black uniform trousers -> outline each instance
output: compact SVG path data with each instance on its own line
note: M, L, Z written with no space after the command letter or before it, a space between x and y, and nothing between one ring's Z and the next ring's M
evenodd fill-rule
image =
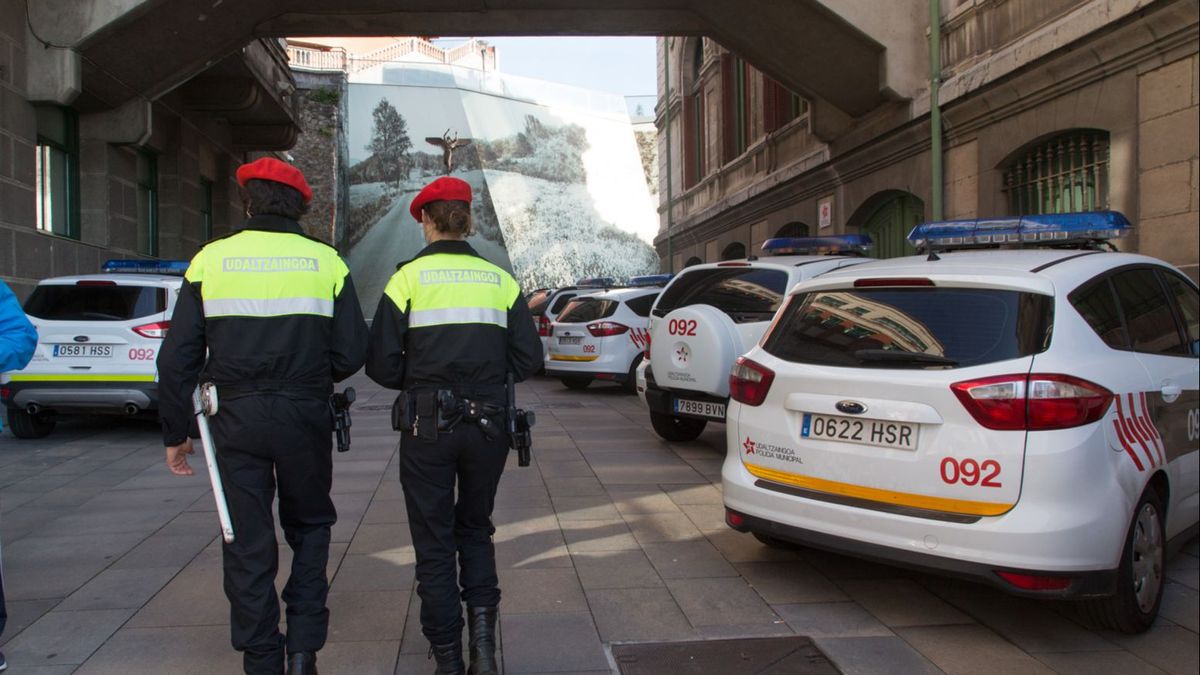
M326 641L329 614L326 604L328 591L327 566L331 526L336 522L336 512L330 496L332 477L332 425L327 401L314 398L294 399L279 395L262 394L221 401L218 412L210 421L217 450L218 462L235 532L235 542L223 546L224 589L231 606L231 645L243 654L245 673L277 675L282 672L286 653L320 650ZM279 516L285 539L293 552L292 568L282 594L287 614L287 639L279 632L280 612L275 580L278 568L278 551L272 506L278 486Z
M426 441L405 433L400 442L400 474L416 556L416 575L421 606L420 616L423 634L433 644L448 644L460 639L464 622L461 602L470 607L491 607L499 605L500 597L492 536L495 530L491 518L497 486L508 455L507 438L503 433L495 440L488 439L475 423L462 421L452 431L440 433L436 441Z

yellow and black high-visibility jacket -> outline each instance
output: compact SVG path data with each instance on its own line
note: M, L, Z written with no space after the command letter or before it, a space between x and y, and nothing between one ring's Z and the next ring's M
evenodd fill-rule
M480 397L502 392L507 372L512 372L518 382L534 372L542 360L542 348L527 303L512 275L483 258L465 241L445 240L431 243L413 259L400 266L387 285L373 320L366 374L382 386L395 389L444 388L475 392Z
M361 367L366 356L367 330L347 265L331 246L306 236L297 221L277 216L254 216L236 233L208 242L191 260L158 361L161 418L165 443L175 446L186 437L192 418L192 393L201 373L221 390L245 393L272 393L325 399L332 391L333 382L347 378Z

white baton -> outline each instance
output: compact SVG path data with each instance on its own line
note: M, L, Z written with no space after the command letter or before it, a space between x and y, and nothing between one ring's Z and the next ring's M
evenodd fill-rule
M235 537L221 478L217 467L215 449L207 418L216 413L218 404L215 387L210 383L206 383L193 390L193 405L214 496L224 543L234 543Z

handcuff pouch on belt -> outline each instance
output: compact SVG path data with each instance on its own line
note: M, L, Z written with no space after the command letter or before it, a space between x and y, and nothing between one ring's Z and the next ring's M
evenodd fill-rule
M435 441L439 433L450 433L458 423L464 420L474 423L491 439L498 438L502 430L493 418L504 412L501 406L472 399L461 398L450 389L401 391L394 402L392 410L392 425L394 430L408 433L427 441Z

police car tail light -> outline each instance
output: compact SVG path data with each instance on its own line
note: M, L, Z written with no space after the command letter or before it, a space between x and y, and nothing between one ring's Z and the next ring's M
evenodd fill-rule
M115 286L117 282L105 280L81 280L76 282L76 286Z
M540 337L548 337L550 332L551 324L550 320L544 315L538 316L538 332Z
M650 362L651 357L652 332L647 331L644 336L644 343L645 345L643 354L643 358L646 362Z
M1113 399L1112 392L1091 382L1065 375L1054 375L1034 374L1029 376L1028 395L1028 429L1034 430L1063 429L1086 425L1097 421L1105 414Z
M951 385L951 389L973 418L983 426L989 429L1000 430L1025 430L1025 414L1026 402L1025 397L1026 375L1010 375L960 382Z
M1112 400L1112 393L1099 385L1066 375L1054 374L1021 374L992 377L951 384L951 389L974 419L986 428L997 430L1041 430L1066 429L1093 423L1102 417Z
M739 357L732 369L729 380L731 398L742 403L753 406L759 406L765 399L775 376L774 372L764 366L744 357Z
M590 324L586 326L591 335L595 337L604 337L618 335L626 333L630 327L614 322L604 321Z
M162 339L165 338L170 326L170 321L160 321L137 326L131 329L141 337Z
M871 287L931 287L935 285L932 280L925 278L866 278L855 280L854 287L858 288Z

